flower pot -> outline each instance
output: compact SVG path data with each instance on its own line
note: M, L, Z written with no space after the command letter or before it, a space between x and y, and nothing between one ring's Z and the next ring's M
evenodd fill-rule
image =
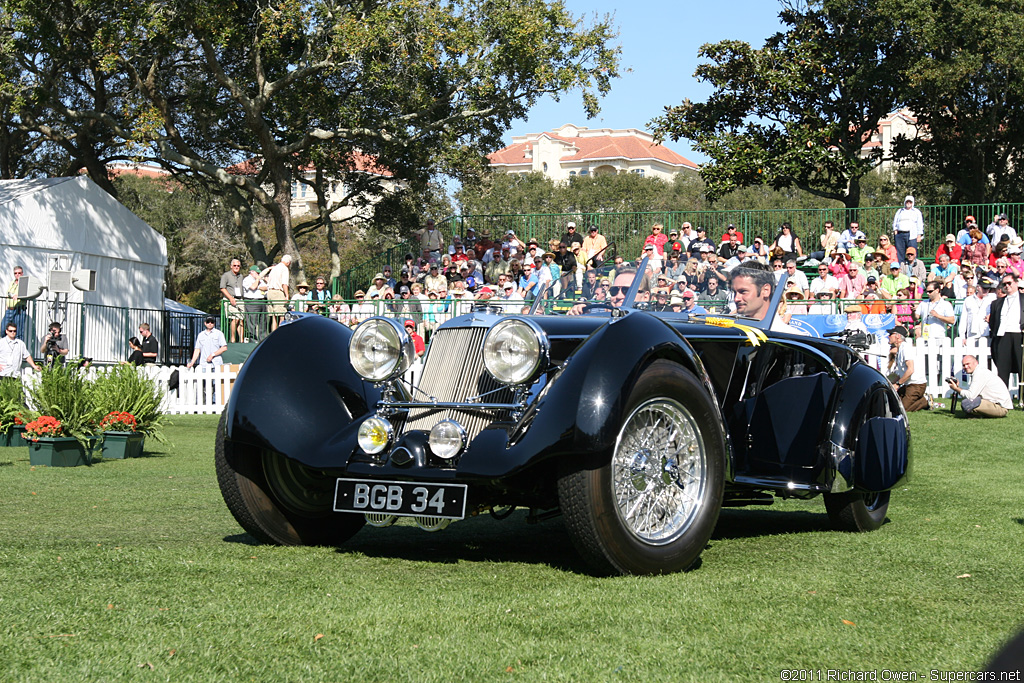
M25 431L24 425L13 425L0 433L0 447L22 447L28 443L20 436Z
M103 459L119 459L139 457L142 453L145 438L145 434L138 432L120 432L108 431L103 433L102 452Z
M76 439L72 437L42 437L35 441L26 441L29 447L30 457L30 462L32 466L70 467L91 464L91 449L84 446Z

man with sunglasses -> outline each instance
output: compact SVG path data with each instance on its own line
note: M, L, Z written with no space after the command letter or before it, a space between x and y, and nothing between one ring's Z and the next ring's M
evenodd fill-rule
M1022 343L1024 336L1024 298L1018 290L1016 277L1010 273L1003 273L1000 278L996 298L991 305L989 320L990 347L999 378L1009 387L1009 374L1016 373L1021 377L1024 350Z
M15 322L8 322L5 326L5 336L0 341L0 377L18 377L23 362L27 362L36 371L40 371L40 367L36 365L24 342L17 337L18 328Z
M612 284L606 288L607 300L613 308L621 308L625 300L628 291L637 275L636 267L623 265L618 268ZM649 300L650 293L641 282L641 286L635 298L635 302L644 302ZM568 315L581 315L585 310L588 302L584 302L575 305L568 311Z

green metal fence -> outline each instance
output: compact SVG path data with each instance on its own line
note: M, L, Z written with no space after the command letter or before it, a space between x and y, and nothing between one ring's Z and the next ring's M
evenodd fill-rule
M796 210L672 211L625 213L575 213L511 215L473 215L448 217L437 226L449 243L453 235L465 236L470 227L479 235L487 234L496 239L511 229L523 240L536 239L541 245L564 234L567 221L575 221L579 231L585 234L587 226L596 225L609 242L616 242L619 254L631 259L639 257L643 242L653 223L663 223L666 233L688 221L695 227L705 226L709 237L717 241L729 224L734 224L743 235L745 244L760 236L768 245L774 240L782 222L789 222L802 243L805 254L816 251L825 220L832 220L840 231L851 221L857 221L873 245L881 234L891 232L893 218L899 206L848 209L840 208ZM931 205L918 206L924 216L925 236L918 246L921 257L932 256L948 232L955 234L963 227L966 216L974 215L983 231L997 213L1007 213L1011 227L1020 225L1024 219L1024 204L975 204L971 205ZM390 248L342 274L334 284L334 290L349 298L357 288L367 289L374 275L385 266L400 267L405 253L418 254L418 245L410 241Z

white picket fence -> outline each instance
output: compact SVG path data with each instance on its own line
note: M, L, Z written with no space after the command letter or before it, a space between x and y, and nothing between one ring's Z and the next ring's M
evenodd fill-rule
M961 363L965 355L977 356L980 366L990 368L995 371L987 338L968 340L941 338L942 339L917 340L913 343L916 352L917 362L923 362L927 381L927 393L934 397L949 397L953 394L944 378L954 375L963 386L965 382L961 375L962 369ZM889 348L886 342L875 343L864 355L867 362L887 375L887 359ZM1009 390L1015 396L1019 390L1019 375L1011 374Z
M158 381L165 394L163 409L166 414L220 414L228 400L235 380L239 374L240 366L226 364L208 369L188 369L184 367L156 366L142 366L139 370ZM963 346L959 340L940 339L936 340L917 340L914 344L919 362L924 362L929 394L934 397L947 397L952 395L944 379L954 373L960 379L962 357L967 354L977 356L982 367L991 367L988 339L970 340ZM887 343L877 343L864 354L866 361L886 374L888 347ZM422 370L422 362L418 359L406 374L405 379L413 384ZM37 376L27 367L22 375L25 382L33 382ZM1017 375L1011 375L1011 394L1017 394L1019 380ZM90 368L90 372L103 372L104 368Z

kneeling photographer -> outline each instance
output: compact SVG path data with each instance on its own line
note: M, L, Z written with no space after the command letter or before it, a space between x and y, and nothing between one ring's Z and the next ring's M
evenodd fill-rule
M69 352L67 337L61 333L61 324L54 322L49 326L47 335L43 338L41 346L43 350L44 363L48 365L56 365L58 362L63 363Z

